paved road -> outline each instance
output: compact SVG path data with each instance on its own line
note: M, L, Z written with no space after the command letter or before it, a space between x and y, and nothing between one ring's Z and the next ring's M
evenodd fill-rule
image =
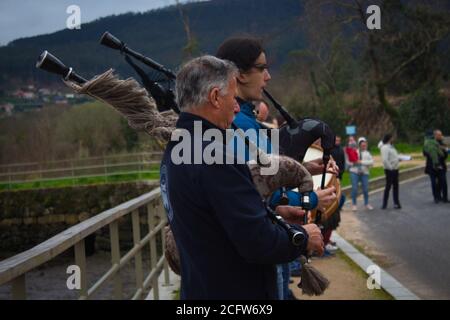
M432 199L429 178L426 176L400 185L400 200L403 208L399 210L392 209L392 198L388 210L381 210L382 192L377 192L370 195L370 201L376 209L371 212L363 209L355 213L345 209L342 216L342 226L337 231L347 239L363 247L369 256L373 253L372 258L388 272L418 296L425 299L450 299L450 204L441 203L435 204ZM450 181L449 172L446 179ZM359 207L363 207L360 202Z

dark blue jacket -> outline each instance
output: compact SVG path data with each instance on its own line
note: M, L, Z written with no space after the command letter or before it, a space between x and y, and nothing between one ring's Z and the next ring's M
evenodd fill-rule
M278 299L275 264L292 261L305 251L305 247L295 247L290 243L287 233L280 227L269 219L259 194L255 188L247 165L233 164L174 164L171 154L176 142L170 142L166 148L161 167L161 186L163 201L180 255L181 263L181 299ZM203 129L218 128L206 120L188 113L181 113L177 124L177 128L183 128L192 133L194 121L201 121ZM203 151L210 142L202 142ZM306 235L305 230L298 228Z

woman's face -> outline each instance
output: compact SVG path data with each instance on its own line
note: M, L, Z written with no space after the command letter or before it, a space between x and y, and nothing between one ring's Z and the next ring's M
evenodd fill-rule
M348 139L348 146L351 147L355 147L357 146L356 141L354 138L355 137L350 136Z
M251 101L256 100L261 100L263 97L263 90L266 85L271 78L270 74L268 70L267 62L266 57L264 52L262 52L255 62L253 66L250 70L244 72L240 72L238 78L238 93L239 97L245 100Z
M367 150L367 142L364 142L364 141L360 143L360 146L361 150L365 150L363 151Z

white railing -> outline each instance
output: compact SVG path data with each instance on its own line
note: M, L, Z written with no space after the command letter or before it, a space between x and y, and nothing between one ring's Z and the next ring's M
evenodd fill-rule
M11 189L14 184L40 182L63 180L71 179L74 184L77 179L81 179L98 177L103 178L106 183L111 177L130 174L137 175L137 178L141 179L143 178L142 174L159 174L159 168L160 160L154 160L156 161L134 162L114 164L107 164L77 167L61 168L45 170L0 173L0 184L6 185L6 189Z
M6 164L0 165L0 184L6 185L6 189L11 189L12 185L16 184L25 183L42 182L69 179L73 181L77 179L97 177L104 177L106 182L108 182L108 177L127 174L137 174L139 179L142 173L153 173L157 175L162 154L161 152L148 152L146 153L123 154L99 157L94 157L78 159L70 159L40 163L36 162L26 163Z
M164 256L165 243L164 228L168 222L161 202L160 189L158 188L150 192L99 214L68 229L27 251L0 262L0 286L11 282L11 299L26 299L27 295L26 288L26 274L45 263L55 258L69 248L74 247L75 263L80 269L81 277L79 295L79 299L89 299L107 283L112 280L114 286L113 299L124 299L122 282L120 271L130 260L134 260L135 267L136 289L131 299L143 299L149 290L153 289L153 296L155 300L159 299L159 288L158 279L161 273L164 272L164 284L169 285L169 271L168 264ZM85 241L86 237L109 225L111 256L111 266L94 284L89 287L87 281L87 271L85 248ZM133 238L134 246L122 256L120 250L119 227L119 220L131 214ZM146 276L143 271L143 249L149 245L150 269ZM141 232L141 217L139 212L140 208L145 208L148 227L148 233L142 237ZM161 239L161 250L158 250L156 238L159 234ZM162 253L158 255L158 251Z
M37 171L47 169L62 168L93 165L107 163L115 163L132 162L150 160L160 159L163 153L160 151L155 151L151 152L129 153L92 157L73 159L67 159L44 162L32 162L22 163L0 164L0 173L20 171Z

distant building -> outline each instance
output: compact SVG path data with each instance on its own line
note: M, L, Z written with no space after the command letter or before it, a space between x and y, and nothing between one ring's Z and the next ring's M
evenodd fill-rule
M35 94L34 92L26 91L28 92L24 92L23 97L25 99L30 100L34 99L36 95Z
M14 109L14 105L10 103L5 103L7 104L0 105L0 111L4 112L6 115L11 116L13 112Z
M42 88L38 90L39 94L43 96L47 96L52 94L51 93L50 89L46 88Z
M30 100L35 98L35 93L30 91L25 91L20 89L13 92L13 96L19 98Z

